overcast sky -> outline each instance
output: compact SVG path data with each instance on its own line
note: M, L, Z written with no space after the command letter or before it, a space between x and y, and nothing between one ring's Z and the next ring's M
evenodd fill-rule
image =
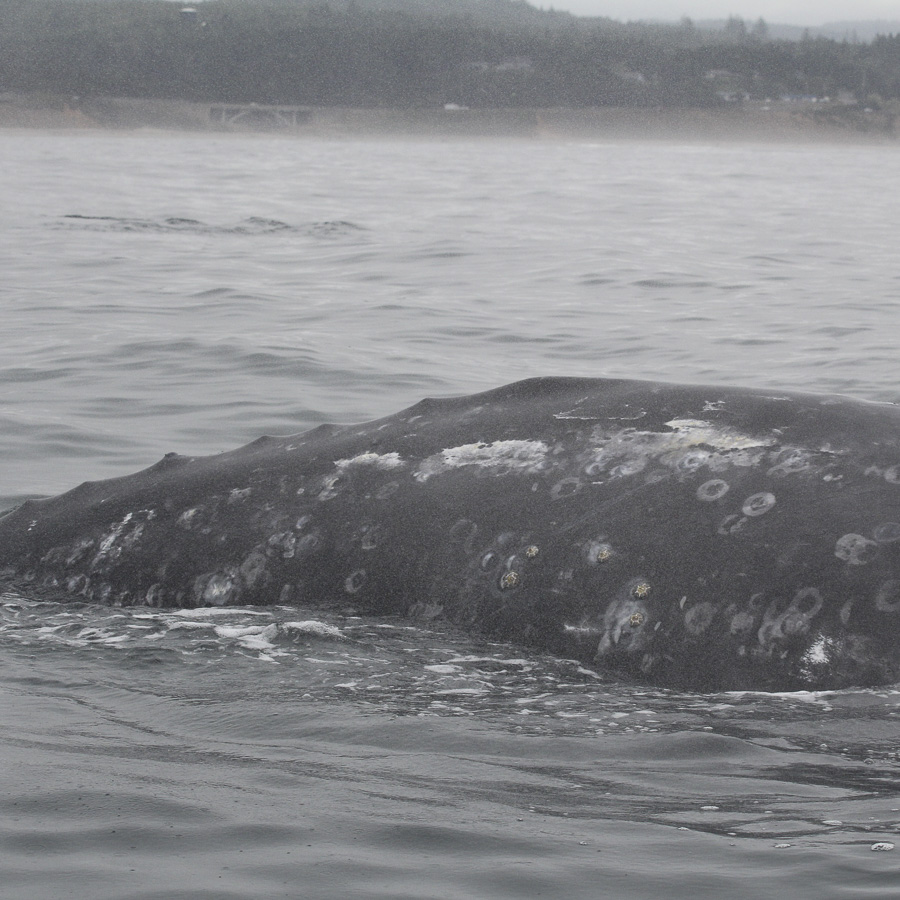
M807 26L814 26L836 21L883 19L900 20L900 3L896 0L533 0L533 5L570 11L578 15L598 15L624 21L650 18L675 21L687 15L695 19L726 18L730 15L738 15L753 22L761 16L769 22Z

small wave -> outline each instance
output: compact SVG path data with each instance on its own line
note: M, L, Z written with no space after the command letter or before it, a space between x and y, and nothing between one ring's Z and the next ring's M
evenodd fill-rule
M341 220L316 222L306 228L311 235L319 237L335 237L358 232L365 231L363 227L352 222Z
M579 283L586 286L599 286L614 283L616 279L611 277L597 274L587 274L582 276Z
M221 229L223 233L232 234L266 234L285 231L295 231L297 229L290 225L279 220L257 217L251 217L229 228L225 226Z
M300 226L292 225L277 219L257 216L252 216L233 224L217 225L186 217L172 216L153 218L142 218L67 214L62 217L61 227L92 231L130 233L173 233L203 235L268 235L278 233L298 233L316 237L335 237L365 231L363 227L352 222L341 220L322 221Z
M344 703L401 716L475 717L523 735L616 735L710 731L743 738L769 735L769 723L792 730L795 745L820 752L825 744L848 759L882 759L898 765L896 743L886 734L896 717L900 695L896 688L827 692L690 694L610 681L581 663L484 640L432 622L427 628L404 621L342 616L294 607L227 607L161 610L139 607L118 609L85 604L34 601L18 594L0 594L0 648L29 654L53 654L61 671L72 665L105 666L130 678L142 667L166 665L166 679L194 681L196 667L216 666L224 682L235 678L257 690L324 703ZM849 716L859 730L859 738L852 742L843 725ZM806 734L806 722L816 722L814 734Z
M250 217L232 225L211 225L196 219L174 216L149 219L107 216L92 216L77 214L70 214L62 217L64 226L73 227L85 230L109 232L182 233L203 235L268 234L276 232L297 230L292 226L282 221L260 217Z
M676 278L647 278L634 281L633 285L637 287L658 288L707 288L715 286L713 282L706 280L691 280Z

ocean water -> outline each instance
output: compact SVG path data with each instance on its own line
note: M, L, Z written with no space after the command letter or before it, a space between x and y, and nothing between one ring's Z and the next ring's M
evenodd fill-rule
M170 451L200 455L230 449L260 436L377 418L426 397L467 393L535 375L611 376L840 392L878 400L900 400L896 372L900 262L896 248L900 148L893 146L768 145L607 141L322 141L259 135L0 132L0 508L148 466ZM428 631L399 620L347 619L299 608L168 611L51 604L6 594L0 600L0 896L7 898L419 898L882 897L896 891L900 839L900 693L893 689L816 694L681 695L616 683L572 663L436 627Z

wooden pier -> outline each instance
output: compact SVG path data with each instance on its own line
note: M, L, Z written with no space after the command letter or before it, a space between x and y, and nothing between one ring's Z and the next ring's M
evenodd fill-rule
M308 107L281 105L249 104L215 104L210 107L208 119L215 124L256 129L282 129L295 128L309 122L312 116L312 109Z

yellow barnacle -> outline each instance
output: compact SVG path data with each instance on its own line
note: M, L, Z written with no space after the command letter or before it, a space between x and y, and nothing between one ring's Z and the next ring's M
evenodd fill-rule
M597 551L596 557L598 561L604 562L610 559L612 555L611 549L607 547L603 547Z
M644 620L644 615L639 612L635 612L630 616L629 620L629 624L634 628L636 628L643 624Z
M539 547L535 545L531 545L526 548L525 553L526 558L531 559L535 558L539 553Z
M651 588L649 583L642 581L635 585L632 592L635 597L642 598L646 597L650 592Z
M500 585L501 589L508 589L516 587L519 583L520 577L518 573L514 571L508 571L500 579Z

